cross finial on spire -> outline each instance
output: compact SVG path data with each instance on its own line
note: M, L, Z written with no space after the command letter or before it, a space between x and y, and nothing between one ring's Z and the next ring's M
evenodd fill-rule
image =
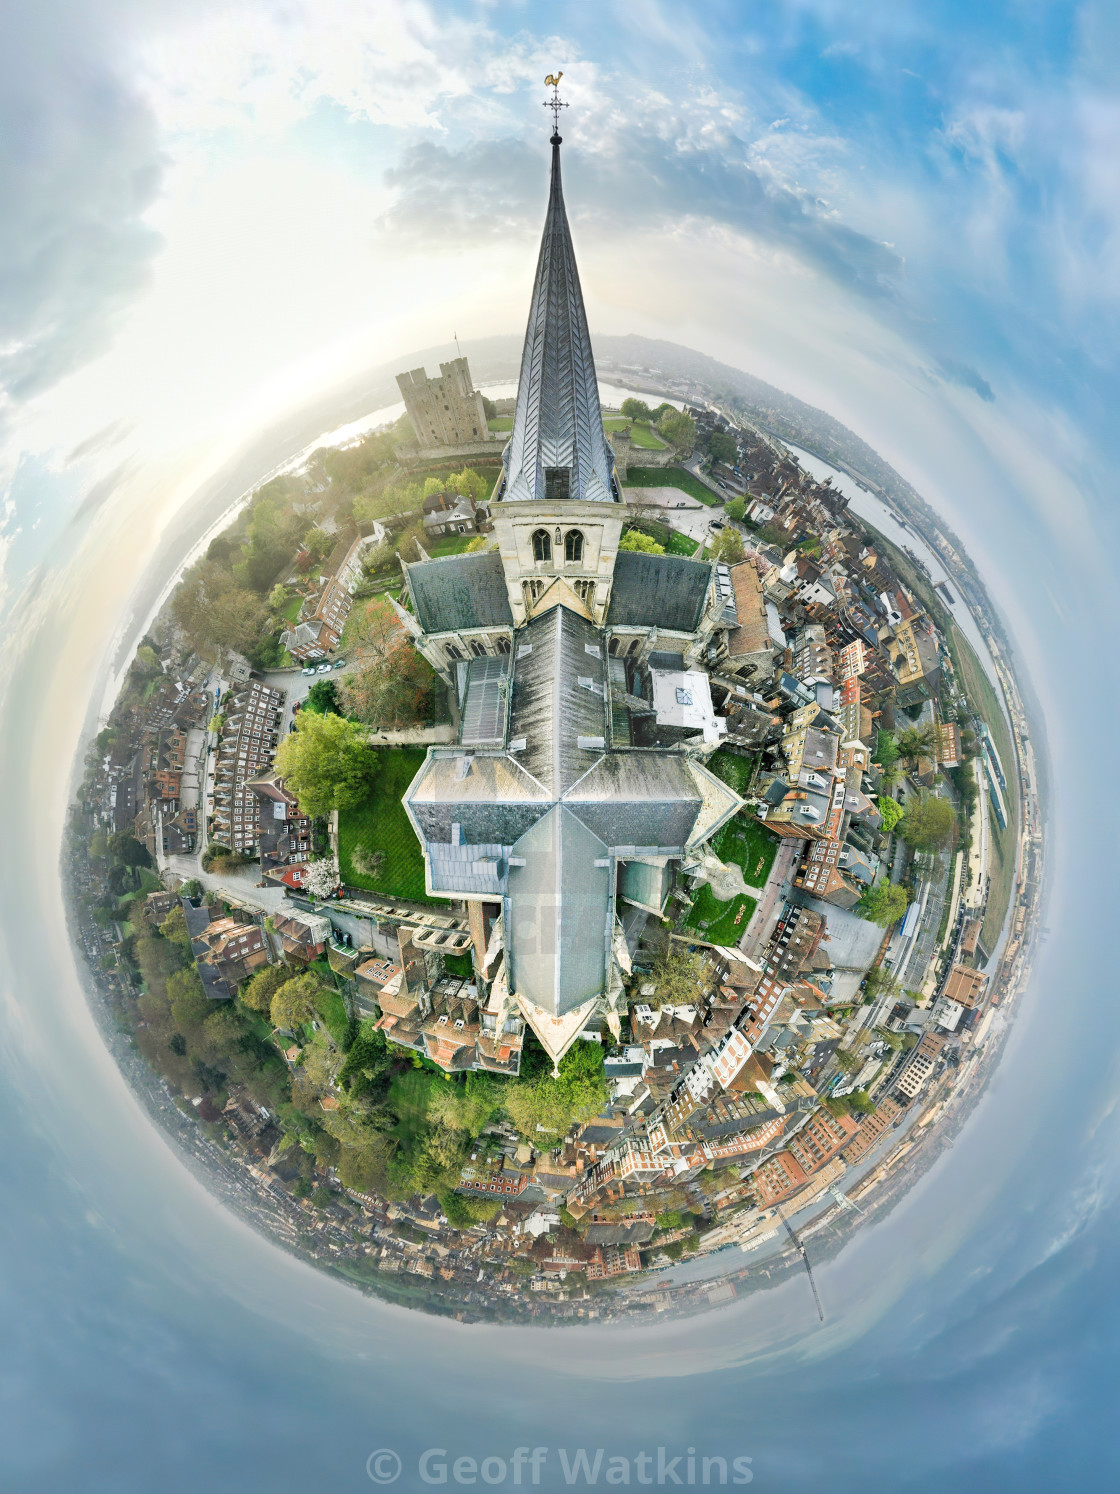
M559 144L561 140L559 134L558 125L560 110L569 106L566 102L560 100L558 91L560 81L563 75L559 70L557 73L548 75L544 81L546 86L552 88L552 97L544 102L543 106L552 110L554 126L552 139L550 143Z

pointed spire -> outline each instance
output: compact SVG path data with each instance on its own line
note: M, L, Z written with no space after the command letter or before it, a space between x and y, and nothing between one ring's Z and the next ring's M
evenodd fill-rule
M573 498L595 501L618 501L612 485L613 454L603 427L595 369L576 263L562 195L559 133L551 135L552 161L550 192L523 353L511 440L506 453L507 477L503 501Z

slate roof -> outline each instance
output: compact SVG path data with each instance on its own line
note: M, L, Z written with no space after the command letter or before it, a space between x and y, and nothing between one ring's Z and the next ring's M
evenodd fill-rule
M405 565L406 575L417 618L426 633L435 634L487 627L513 625L502 561L497 551L473 553Z
M514 679L510 717L510 740L525 739L527 748L519 754L520 765L557 798L601 758L608 733L604 642L593 624L560 604L543 615L535 617L516 637L513 658ZM597 747L579 746L580 740L598 740Z
M612 907L612 866L605 846L563 803L555 805L514 847L515 858L523 864L510 864L504 916L510 972L509 988L555 1015L565 1014L603 991L607 979Z
M597 501L618 501L612 484L613 452L604 433L596 374L578 274L562 193L558 134L553 136L549 199L526 331L511 438L505 454L507 479L502 501L521 501L546 498L545 469L568 469L570 498Z
M712 569L710 564L670 555L664 556L621 550L616 555L613 584L607 621L609 626L627 625L658 628L685 633L695 632L699 626L711 581Z

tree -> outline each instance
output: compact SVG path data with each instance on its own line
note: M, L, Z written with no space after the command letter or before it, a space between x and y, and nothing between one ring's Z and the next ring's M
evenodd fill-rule
M730 565L742 562L745 558L745 547L741 536L734 528L726 527L718 533L711 549L711 555L714 560Z
M280 613L288 601L289 595L289 589L282 583L276 583L270 592L267 599L269 608L273 613Z
M335 680L330 678L317 679L311 686L304 701L303 709L322 714L340 714Z
M737 459L737 444L733 436L726 432L718 430L713 430L706 436L704 444L712 459L733 467Z
M484 501L488 498L494 483L474 469L464 468L461 472L450 474L445 485L452 491L469 498L476 504Z
M764 524L759 531L759 536L765 544L783 551L785 550L791 537L789 532L780 524L772 520Z
M906 889L897 884L885 881L866 891L860 899L857 908L861 917L882 927L889 927L905 914L909 901Z
M240 998L243 1004L252 1011L270 1014L272 997L280 988L293 978L291 970L284 965L268 966L251 977L242 991Z
M920 758L927 757L933 750L937 741L937 731L933 723L923 726L906 728L899 733L895 743L899 757L909 765L915 764Z
M340 882L338 862L334 856L329 856L308 863L304 868L303 881L303 888L311 898L324 899L331 897L338 887Z
M872 761L885 769L892 767L899 759L900 754L894 738L889 732L878 730L877 735L875 750L872 756Z
M296 794L303 813L313 818L323 818L335 809L345 808L357 803L368 794L377 763L376 754L365 742L365 729L341 716L301 712L298 728L289 734L280 745L275 758L276 769Z
M696 426L692 418L682 411L672 409L664 412L658 423L658 433L683 456L687 456L692 452L696 437Z
M239 583L224 561L211 558L210 553L188 570L172 601L172 610L177 622L194 648L212 653L218 648L233 649L248 656L257 644L268 621L268 611L262 599L247 587ZM271 581L280 560L266 579Z
M177 1030L189 1039L215 1009L212 1001L206 996L196 969L192 966L175 972L167 978L167 990L171 1013Z
M628 530L623 534L618 547L620 551L632 551L650 554L666 554L665 547L639 529L633 528Z
M623 400L619 410L625 418L634 421L648 422L651 418L652 412L650 407L645 401L632 397Z
M143 675L151 676L162 672L162 665L154 649L149 644L142 644L137 650L135 658L135 666Z
M390 640L383 652L370 656L362 668L349 671L339 682L339 696L348 714L377 729L398 729L425 721L429 718L433 693L437 686L437 676L430 665L402 633Z
M577 1041L560 1062L558 1078L544 1073L533 1079L519 1081L506 1089L505 1109L515 1127L537 1147L547 1147L557 1144L575 1124L591 1119L607 1100L608 1088L603 1077L603 1053L601 1044Z
M317 1012L316 999L322 987L317 978L308 972L287 981L274 992L270 1006L271 1021L274 1027L293 1031L312 1019Z
M130 867L153 867L152 857L146 846L126 832L119 832L111 837L108 843L109 855L117 864Z
M728 517L735 521L739 522L743 521L746 510L746 499L739 497L728 502L725 506L725 511Z
M384 597L376 596L361 603L353 609L348 621L347 636L350 649L360 657L370 653L378 655L384 654L394 640L404 636L402 626L390 603Z
M886 795L880 795L877 800L877 806L882 822L882 832L890 834L904 814L902 806L894 799Z
M658 1007L665 1005L687 1005L696 1003L704 988L705 963L700 955L690 952L685 944L679 941L670 941L665 953L652 972L655 989L652 998L644 998L651 1006Z
M160 923L160 932L163 938L181 946L189 956L191 944L190 935L188 931L184 911L181 906L177 906L168 913Z
M930 794L923 794L920 799L909 801L899 825L899 834L914 850L929 851L941 850L951 844L956 834L957 820L954 808L949 799Z

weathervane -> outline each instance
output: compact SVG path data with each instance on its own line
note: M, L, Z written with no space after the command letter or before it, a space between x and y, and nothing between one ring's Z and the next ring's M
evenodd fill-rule
M543 106L550 109L553 113L554 127L553 143L560 143L558 125L560 110L569 106L566 102L560 100L558 90L563 73L558 71L557 73L548 75L544 81L546 86L553 88L552 97L544 102Z

